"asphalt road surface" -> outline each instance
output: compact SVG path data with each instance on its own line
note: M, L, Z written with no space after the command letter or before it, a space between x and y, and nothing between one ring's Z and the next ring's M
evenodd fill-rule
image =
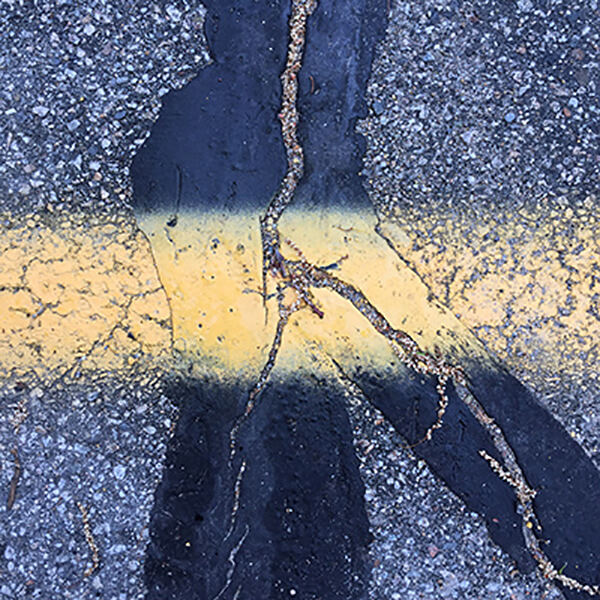
M3 184L0 277L2 412L0 440L0 598L527 598L590 597L543 581L526 546L514 491L479 454L503 457L451 382L441 428L419 443L439 412L436 379L409 368L351 304L325 290L314 291L315 310L305 308L290 318L274 370L252 413L235 429L269 351L277 317L273 298L266 314L261 296L259 219L286 171L278 115L288 39L289 3L177 3L135 7L116 2L3 5L0 97ZM543 548L560 572L589 584L600 584L597 365L597 240L599 6L556 3L423 3L322 0L308 20L306 50L299 80L298 129L307 165L293 204L282 219L285 254L318 264L362 290L390 321L427 351L464 370L472 393L502 431L533 489Z

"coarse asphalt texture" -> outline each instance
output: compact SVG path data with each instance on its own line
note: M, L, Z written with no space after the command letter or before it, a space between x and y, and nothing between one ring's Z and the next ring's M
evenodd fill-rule
M391 3L387 36L378 49L370 89L370 111L360 127L368 135L366 173L372 199L382 212L402 220L401 208L410 209L415 234L430 235L429 218L495 211L500 215L542 202L547 220L555 221L569 209L596 213L598 166L598 4L521 1L514 3ZM204 9L184 2L133 7L128 3L3 3L1 69L2 209L11 214L60 213L77 208L126 215L131 194L128 165L158 115L161 95L185 83L209 59L202 31ZM132 372L125 382L100 376L82 380L70 369L50 383L9 378L3 382L0 491L7 497L15 464L11 448L18 447L22 472L13 509L0 508L0 595L9 598L142 598L146 595L143 573L148 521L177 410L157 374ZM369 558L375 566L369 586L370 598L560 598L560 592L535 577L516 573L510 560L492 544L479 516L468 511L411 452L402 450L403 441L354 388L347 392L372 539ZM592 455L597 458L598 404L593 388L582 394L570 375L555 383L547 405ZM92 533L100 549L101 567L85 578L90 555L77 502L88 507ZM595 354L583 360L593 371ZM531 388L545 383L532 376Z

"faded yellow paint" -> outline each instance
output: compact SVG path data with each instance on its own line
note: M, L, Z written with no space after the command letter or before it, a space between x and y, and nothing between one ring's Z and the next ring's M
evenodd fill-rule
M539 389L546 386L539 384L559 376L577 380L584 389L587 382L598 378L600 326L600 230L596 218L588 211L567 211L563 213L534 212L502 215L502 219L494 219L492 214L474 220L439 214L427 219L399 211L394 220L386 222L384 229L399 253L420 276L433 293L515 373Z
M215 213L180 214L176 227L167 226L168 215L148 215L137 225L125 217L104 218L64 217L47 221L38 216L6 225L0 233L0 374L35 375L47 381L65 374L111 373L116 375L153 366L224 378L254 379L266 360L277 318L275 298L270 298L267 323L261 295L261 257L258 215L223 216ZM332 273L358 287L395 327L407 332L427 351L437 346L456 364L466 356L486 362L485 350L468 329L474 330L485 345L522 375L535 379L541 368L554 374L595 361L599 324L594 288L599 272L599 240L592 223L577 228L577 240L560 236L550 226L524 228L521 223L445 223L424 237L407 222L384 222L383 231L399 255L375 231L376 221L371 213L345 212L311 213L289 210L281 220L281 233L293 241L313 264L331 265ZM359 362L364 368L391 369L396 361L386 342L350 303L328 290L314 290L316 301L324 314L323 320L307 308L293 316L286 330L278 364L279 373L323 363L328 356L344 364ZM284 241L282 251L292 259L297 252Z
M5 225L0 232L0 373L3 377L35 375L44 381L51 381L60 376L99 373L117 374L136 365L147 366L170 354L170 318L167 298L160 284L147 241L131 220L121 217L91 219L87 217L68 216L47 221L38 216L16 222L4 218Z

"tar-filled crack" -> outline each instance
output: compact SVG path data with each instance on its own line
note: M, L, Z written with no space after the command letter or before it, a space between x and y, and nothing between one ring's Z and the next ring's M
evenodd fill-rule
M559 582L567 588L600 596L600 586L584 584L564 574L553 565L541 548L541 527L533 505L536 492L529 484L514 452L501 429L487 413L470 388L470 382L461 368L447 364L438 348L431 354L421 349L409 334L392 326L385 317L358 288L330 274L326 268L311 264L293 241L281 236L278 223L285 210L293 200L296 188L303 174L304 156L297 134L299 116L297 111L298 79L305 44L307 19L317 6L317 0L292 0L292 10L289 23L290 36L285 70L282 75L282 103L279 115L287 158L287 170L278 190L260 220L263 259L262 288L265 310L270 297L268 290L270 279L275 283L278 320L268 357L255 384L249 393L245 410L231 430L229 469L235 472L233 502L226 540L234 534L237 524L246 458L237 465L237 439L240 429L253 411L274 367L289 317L306 307L321 319L323 313L312 293L312 289L326 288L350 302L388 342L393 352L403 363L416 372L433 377L437 382L438 403L436 420L413 446L430 440L435 430L441 427L449 399L448 390L453 386L458 396L488 434L501 459L497 460L483 450L479 453L497 476L511 486L517 498L517 512L521 515L523 536L528 550L545 578ZM235 558L251 529L247 524L230 553L226 583L214 600L219 599L231 584L236 565ZM378 223L376 230L400 259L405 262ZM339 364L335 363L346 381L358 386ZM286 257L285 246L295 255L294 259Z

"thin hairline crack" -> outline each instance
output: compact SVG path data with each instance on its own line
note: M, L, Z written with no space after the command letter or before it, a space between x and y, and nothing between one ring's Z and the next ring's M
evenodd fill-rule
M276 329L266 362L248 396L245 410L232 429L230 435L231 454L230 467L236 454L236 441L240 428L254 409L276 363L277 357L290 316L306 307L321 319L324 313L318 306L311 289L327 288L349 302L367 319L376 332L385 337L395 355L413 371L435 378L438 399L437 419L414 446L430 440L435 430L441 428L448 401L448 387L452 385L460 398L488 434L501 459L497 460L482 449L479 453L497 476L513 488L522 518L522 530L526 546L546 579L560 582L563 586L595 596L600 595L600 586L583 584L558 570L541 549L539 536L542 531L533 506L536 491L528 483L515 455L501 429L487 413L470 388L468 378L460 367L447 364L437 347L433 354L423 350L409 334L393 327L385 317L358 288L329 273L327 269L310 263L293 241L283 237L283 241L295 254L297 258L287 258L283 251L279 222L285 210L293 201L296 188L304 173L304 152L297 135L299 116L297 108L298 80L306 39L306 25L308 18L317 7L317 0L292 0L292 10L289 23L289 41L286 66L282 76L282 103L278 117L281 123L282 135L287 157L287 170L276 193L260 220L262 251L262 291L266 317L268 299L268 283L271 278L275 283L278 318ZM229 537L235 525L239 507L240 479L246 464L243 460L236 481L236 500L232 511Z

